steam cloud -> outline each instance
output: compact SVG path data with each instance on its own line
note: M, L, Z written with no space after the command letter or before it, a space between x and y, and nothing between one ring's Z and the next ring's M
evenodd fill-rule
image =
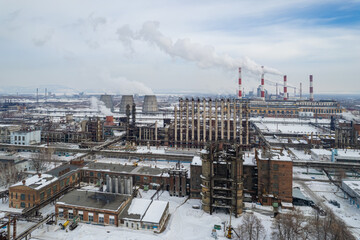
M100 112L104 115L108 116L113 115L113 114L110 109L106 107L104 103L96 98L97 97L92 97L90 100L90 107L91 109L95 109Z
M175 42L170 38L162 34L159 30L159 22L153 21L149 21L144 23L139 32L135 32L130 29L129 25L125 25L117 30L118 37L125 47L129 49L133 52L132 42L135 40L142 40L156 46L161 50L173 57L179 57L186 60L197 63L198 67L206 68L219 67L224 69L233 71L239 67L243 68L254 74L260 74L262 71L261 66L256 63L252 60L246 57L240 59L236 59L226 54L220 54L216 53L214 47L192 42L189 38L177 39ZM264 72L267 73L277 75L283 75L280 71L268 67L264 67Z

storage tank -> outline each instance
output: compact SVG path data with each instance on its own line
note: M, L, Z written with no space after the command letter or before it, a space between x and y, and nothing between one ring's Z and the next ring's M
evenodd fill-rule
M119 193L119 179L117 178L115 178L115 193Z
M157 99L155 95L145 95L142 110L143 113L154 113L158 112L158 106Z
M121 101L120 104L120 113L126 113L126 106L129 105L131 110L132 105L134 104L134 100L133 95L122 95Z
M108 174L106 177L106 192L110 192L110 186L111 182L110 184L110 178Z
M122 177L120 180L120 192L121 194L125 194L125 179Z

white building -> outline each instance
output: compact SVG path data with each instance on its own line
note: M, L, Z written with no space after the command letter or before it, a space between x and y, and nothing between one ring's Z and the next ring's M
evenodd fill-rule
M329 161L331 160L332 152L326 149L311 149L311 159L315 161Z
M356 205L357 209L358 208L360 207L360 181L358 180L343 180L342 182L342 186L346 193L344 193L345 197L348 197L349 201L351 205Z
M10 142L11 144L20 145L30 145L37 144L41 142L41 131L39 130L31 130L29 131L16 131L11 133Z

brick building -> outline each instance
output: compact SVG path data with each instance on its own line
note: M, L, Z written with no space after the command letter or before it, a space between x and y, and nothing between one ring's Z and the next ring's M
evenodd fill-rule
M130 203L132 198L131 195L116 194L99 192L94 192L78 190L75 190L63 196L63 197L56 202L55 209L55 213L58 219L66 219L71 220L78 216L79 221L93 224L112 225L119 226L119 215L124 208Z
M9 207L18 208L27 208L32 207L52 197L62 190L69 186L76 184L80 179L80 173L76 170L80 167L78 166L67 164L58 167L44 174L38 174L23 180L9 187Z
M293 170L293 166L292 161L289 156L285 156L285 155L281 153L275 154L271 152L266 151L261 151L260 153L256 152L255 157L257 161L258 175L258 199L261 204L266 205L271 205L274 203L278 203L285 202L292 203L292 192Z

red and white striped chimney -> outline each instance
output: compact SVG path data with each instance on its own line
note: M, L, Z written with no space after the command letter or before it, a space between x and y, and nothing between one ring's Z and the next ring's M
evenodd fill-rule
M287 77L288 76L284 75L284 100L288 100L287 85Z
M265 97L264 84L264 66L261 66L262 70L261 81L261 99L265 101Z
M310 101L313 101L314 100L313 89L313 75L310 75Z
M238 90L238 98L241 99L242 97L242 84L241 71L241 67L239 67L239 78L238 82L239 80L238 85L239 89Z

